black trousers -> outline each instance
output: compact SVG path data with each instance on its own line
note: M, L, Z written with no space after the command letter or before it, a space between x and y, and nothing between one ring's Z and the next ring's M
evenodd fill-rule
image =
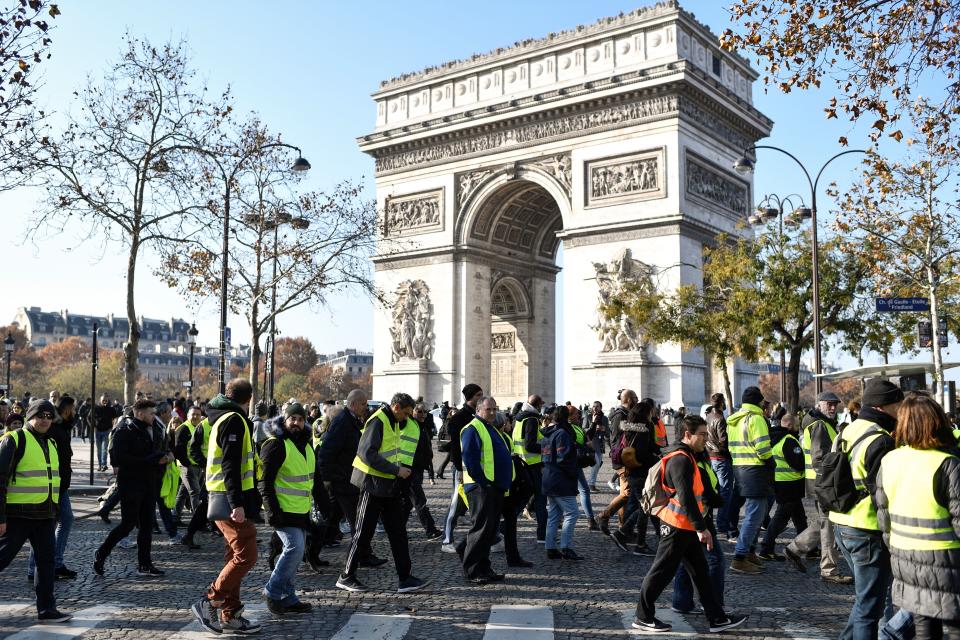
M406 505L408 519L411 510L415 510L422 526L427 533L430 533L437 530L436 524L429 509L423 487L423 471L414 471L408 481L408 489L404 498Z
M914 615L915 640L955 640L960 639L960 621L950 621L918 615Z
M530 496L530 492L526 485L514 484L509 495L504 496L503 505L501 512L502 518L500 526L500 531L504 541L504 551L508 562L515 562L522 559L518 551L517 536L517 520L518 514L525 506Z
M542 464L534 464L525 467L532 491L532 500L537 524L536 527L536 540L545 540L546 535L547 509L546 505L547 501L542 492ZM517 516L523 510L523 506L517 509Z
M351 544L346 560L344 575L355 576L362 556L360 551L369 548L379 520L383 525L388 537L398 576L401 582L410 577L411 565L406 528L407 513L397 496L382 497L363 492L360 497L357 509L357 519Z
M486 487L475 486L466 493L473 524L466 536L458 545L458 551L463 550L463 570L467 578L476 578L492 572L490 560L490 550L496 539L504 501L504 491L492 486ZM514 541L515 537L515 516L514 518Z
M801 500L786 502L777 502L775 511L769 523L760 548L760 553L773 553L775 549L776 538L786 529L788 522L792 519L796 532L798 536L808 525L805 510Z
M327 488L334 502L339 506L339 510L346 519L350 525L355 537L357 530L358 507L361 497L361 493L337 492L333 491L332 488ZM369 537L363 546L358 549L359 559L363 560L373 555ZM336 524L339 528L339 519Z
M119 490L120 494L121 518L120 524L113 528L97 552L100 557L107 558L118 542L129 534L134 528L138 528L137 543L138 562L140 567L152 565L151 550L155 505L155 495L152 485L134 485L125 487L121 485Z
M8 516L6 532L0 536L0 572L6 569L19 552L26 541L30 542L36 560L35 587L38 614L56 609L54 593L54 568L56 519L31 519Z
M722 620L726 617L714 592L704 551L696 532L677 528L661 521L661 534L655 559L643 581L635 616L644 620L650 620L654 617L656 600L667 586L674 580L677 570L682 563L697 591L708 621L713 622Z

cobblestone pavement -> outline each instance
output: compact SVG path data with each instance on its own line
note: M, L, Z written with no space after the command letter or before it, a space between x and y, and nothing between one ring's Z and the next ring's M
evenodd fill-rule
M408 528L415 575L432 581L426 592L398 595L392 561L379 570L361 570L360 577L373 591L363 594L347 594L334 587L347 545L325 550L323 557L333 564L319 575L303 565L297 579L302 598L316 607L310 615L276 617L264 610L260 594L268 576L265 545L271 528L260 526L260 559L245 581L243 595L253 617L264 623L265 637L357 639L535 639L626 638L641 581L652 560L620 553L609 539L588 530L585 517L578 521L574 547L587 559L577 563L546 560L543 548L535 544L533 523L521 519L519 536L522 556L537 563L533 569L507 569L502 555L494 555L494 567L508 574L504 584L473 586L463 581L455 555L440 552L440 543L427 541L414 515ZM117 548L108 561L106 578L94 576L91 567L94 551L110 528L93 515L95 496L74 498L78 515L68 549L67 565L81 573L77 580L57 582L58 607L84 618L59 629L56 638L162 639L191 640L205 637L187 611L222 565L221 539L203 535L199 552L166 544L166 535L154 540L154 563L168 573L160 581L136 577L136 551ZM853 604L853 587L822 583L812 562L808 574L800 574L779 563L768 563L760 577L727 573L726 601L731 609L751 615L745 626L719 638L836 638ZM52 638L37 632L32 587L26 580L26 550L0 576L0 638ZM674 623L674 632L662 637L688 637L707 633L703 616L671 613L669 588L659 600L661 617ZM450 492L450 480L424 481L433 517L442 521ZM385 534L374 538L375 553L391 558ZM603 484L602 491L593 495L594 509L605 505L613 495ZM730 562L733 544L723 541ZM610 476L607 464L600 476L605 482Z

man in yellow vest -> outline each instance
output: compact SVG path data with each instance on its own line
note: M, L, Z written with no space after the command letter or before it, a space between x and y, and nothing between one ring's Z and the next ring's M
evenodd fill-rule
M382 522L389 540L399 580L398 594L422 590L428 583L413 576L405 524L407 515L400 496L401 486L396 479L407 480L411 475L411 470L400 464L400 425L410 417L415 405L413 398L405 393L396 393L388 406L382 406L366 421L353 464L351 483L361 490L355 529L343 572L335 583L338 588L355 593L369 590L356 576L362 549L368 548L377 526L378 520Z
M728 444L737 485L741 496L745 499L743 518L735 549L735 555L730 567L732 571L748 574L762 573L762 562L755 553L755 546L761 525L766 516L769 506L769 497L773 495L774 464L768 424L764 416L762 407L764 399L758 386L750 386L743 391L741 409L727 419Z
M824 391L817 398L817 406L803 416L800 441L804 456L804 472L806 493L810 497L815 498L815 482L822 463L823 456L829 452L838 433L837 412L841 399L832 392ZM853 582L852 577L839 574L838 555L833 528L828 516L828 512L815 501L818 516L816 527L810 527L797 535L784 550L786 557L793 566L802 572L806 572L803 557L819 548L821 554L820 565L821 579L839 584L849 584Z
M542 479L543 467L540 441L543 437L541 426L541 412L544 402L539 395L532 394L522 406L515 419L513 438L514 453L518 454L525 465L533 493L533 502L536 521L536 538L537 544L545 544L547 517L546 497L542 491Z
M192 606L193 614L204 628L215 633L229 633L252 634L260 631L260 625L242 616L243 605L240 599L241 581L257 561L256 526L247 516L256 512L259 500L254 481L254 450L251 423L245 418L252 393L250 381L235 378L227 384L225 394L214 397L208 404L208 419L211 425L206 458L205 485L208 493L209 515L223 535L226 550L224 567L200 600Z
M868 381L862 396L862 408L858 418L841 432L834 444L835 449L847 452L854 485L863 497L848 511L843 513L830 511L829 518L834 525L837 543L853 572L856 592L856 599L840 639L877 637L880 620L888 613L892 615L892 607L887 607L886 596L892 577L889 552L883 541L873 500L876 487L876 479L884 456L896 447L891 434L895 431L897 410L905 396L898 386L886 380L874 378Z
M316 459L311 443L311 433L305 428L306 412L300 403L287 404L281 434L264 441L261 450L263 473L260 485L268 525L274 527L283 547L264 590L264 594L269 610L277 615L311 612L311 604L300 601L295 592L294 580L306 548L306 533L310 528L310 511L320 482L315 482Z
M219 535L219 529L213 524L209 522L207 517L208 507L208 494L205 480L210 434L212 426L208 418L203 416L201 411L199 422L194 429L187 446L187 452L188 462L197 466L199 474L199 499L181 543L191 549L199 549L200 545L195 542L194 535L199 531L209 526L210 532Z
M173 453L178 463L182 489L175 506L177 519L179 520L182 509L187 499L189 499L192 513L196 513L201 500L202 469L197 461L193 460L190 454L189 446L195 432L203 419L202 411L196 406L192 406L187 411L186 420L177 427L174 436Z
M55 443L47 434L57 414L54 407L48 400L36 400L31 402L25 413L26 424L23 428L0 437L0 573L8 566L17 555L25 542L29 541L36 557L35 589L37 598L38 619L42 622L66 622L73 616L57 611L54 594L55 534L60 489L59 462Z
M775 486L776 508L765 533L758 555L763 561L783 561L785 557L775 552L776 539L784 530L791 519L797 532L803 532L808 524L802 500L804 496L804 461L802 449L797 438L797 419L792 413L785 413L781 418L778 426L771 427L770 432L773 456L775 461Z

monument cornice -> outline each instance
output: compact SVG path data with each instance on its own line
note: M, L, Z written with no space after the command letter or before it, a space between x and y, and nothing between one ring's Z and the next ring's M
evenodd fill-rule
M772 122L750 106L755 122L746 123L743 117L704 90L682 79L676 81L610 96L601 96L571 105L563 105L490 123L479 124L420 138L401 140L395 144L363 149L376 160L376 175L380 177L441 164L559 141L579 136L678 117L699 126L703 132L726 144L745 149L769 133ZM745 103L736 105L743 109Z
M704 224L690 216L681 214L635 221L631 223L620 222L584 227L561 231L557 235L566 248L570 248L617 242L626 239L632 239L679 235L692 238L702 243L711 244L722 230Z
M509 256L491 247L489 248L473 244L456 246L446 245L440 247L375 256L372 260L376 272L466 261L478 262L496 269L507 265L511 267L511 274L522 273L529 276L544 275L552 278L562 270L555 263L547 261L530 262L530 257L526 255Z

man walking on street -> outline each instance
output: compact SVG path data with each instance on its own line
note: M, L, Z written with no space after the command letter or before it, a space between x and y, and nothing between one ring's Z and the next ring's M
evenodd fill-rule
M708 426L707 454L719 484L719 494L724 503L716 512L716 526L719 533L723 533L729 539L736 539L737 535L738 507L739 495L736 490L727 434L727 425L725 417L726 402L723 393L713 393L711 397L711 405L708 409L705 416Z
M427 504L427 500L423 488L423 474L428 469L432 470L432 462L433 452L431 442L432 434L431 430L432 418L427 412L426 407L423 403L417 403L414 414L401 428L401 464L411 469L411 477L406 481L401 481L403 495L408 511L415 510L428 540L438 540L444 535L437 527Z
M99 405L93 407L90 414L92 421L97 452L98 466L98 471L106 471L108 464L108 442L117 414L110 402L108 396L102 394Z
M201 480L204 473L198 462L191 457L189 446L194 435L203 418L200 408L192 405L188 410L186 419L176 430L174 440L173 453L179 465L180 475L182 486L181 494L175 506L177 520L181 519L180 514L185 502L189 500L192 513L196 514L201 500Z
M540 442L543 438L541 427L541 412L544 402L539 395L534 394L528 397L515 419L513 438L514 453L518 454L524 462L533 494L533 503L536 520L536 544L545 544L547 521L547 500L542 488L543 467Z
M461 450L460 431L474 419L477 405L483 396L481 386L469 382L461 391L465 400L464 406L454 414L448 418L447 429L450 440L449 458L454 468L452 476L452 491L449 506L444 525L444 536L442 542L441 550L448 553L453 553L456 549L453 536L458 518L467 511L459 493L463 472L461 456Z
M252 387L248 380L234 379L226 386L226 395L217 395L208 403L208 416L211 426L205 475L211 518L222 533L225 547L225 566L201 599L191 607L193 614L209 632L250 634L260 632L260 625L243 617L243 605L240 599L241 581L257 561L256 526L246 515L256 512L259 500L254 484L254 453L252 439L252 426L246 418L247 407L252 396Z
M398 593L414 592L424 588L428 583L412 575L406 527L406 513L400 499L398 479L407 480L411 474L411 470L399 464L400 439L400 424L408 419L415 405L413 398L404 393L396 393L388 406L381 407L366 422L354 462L351 483L362 491L355 529L343 572L335 583L337 587L347 591L357 592L368 591L367 587L356 578L360 557L358 551L368 547L377 527L378 520L381 520L388 537L398 576Z
M709 624L710 632L718 632L741 625L746 619L746 615L727 615L719 603L718 594L714 593L702 544L710 551L715 543L704 519L704 479L696 463L696 455L704 450L707 438L707 425L698 415L677 422L675 429L676 445L663 456L662 463L662 489L670 501L659 513L661 534L655 559L643 581L633 627L650 632L668 632L673 627L655 617L655 602L666 586L673 580L679 566L683 564L694 583Z
M26 426L0 438L0 573L4 570L18 554L24 543L28 541L36 554L37 567L35 585L38 618L40 622L67 622L73 617L57 610L54 592L55 529L60 493L59 461L55 442L46 435L56 416L55 407L47 400L36 400L30 404L25 414Z

